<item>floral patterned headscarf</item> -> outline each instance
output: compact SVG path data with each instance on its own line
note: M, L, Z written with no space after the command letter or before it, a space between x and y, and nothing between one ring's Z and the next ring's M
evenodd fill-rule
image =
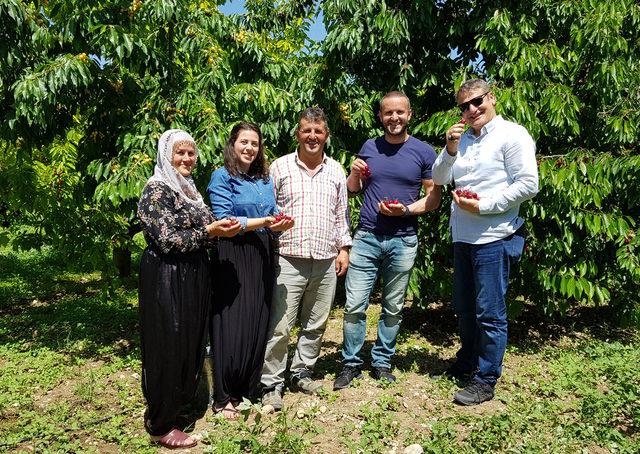
M153 175L147 182L157 181L165 183L182 197L185 201L202 208L207 208L200 193L199 193L191 176L187 177L182 176L173 166L173 158L174 146L181 142L188 142L194 145L197 160L198 150L194 140L191 135L184 131L179 129L171 129L164 132L159 139L158 145L157 160Z

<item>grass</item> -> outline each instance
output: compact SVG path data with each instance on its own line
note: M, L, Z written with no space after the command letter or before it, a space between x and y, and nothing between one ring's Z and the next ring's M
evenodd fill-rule
M97 274L75 269L53 251L16 253L4 250L0 258L1 301L0 308L0 450L30 449L60 452L101 451L100 444L86 447L83 439L89 434L107 432L105 427L116 426L100 439L124 448L147 446L137 431L129 430L130 434L116 423L119 417L143 411L139 389L139 356L137 348L137 314L135 289L122 286L107 299ZM117 378L126 373L138 377L128 382Z
M433 304L427 309L407 308L393 366L399 381L393 384L378 383L367 375L353 387L341 392L330 391L331 382L339 367L341 335L341 311L333 311L317 369L328 390L315 397L287 392L284 411L274 415L261 415L259 405L246 402L242 420L231 423L207 412L193 430L203 441L191 452L247 453L401 452L407 445L418 444L429 453L507 452L512 453L640 453L640 336L637 331L619 329L608 322L607 308L586 308L563 320L547 320L530 307L510 325L510 341L504 369L494 400L479 407L458 407L450 399L458 384L432 375L444 369L456 350L455 321L446 304ZM135 280L120 282L108 292L98 273L76 268L51 250L14 253L3 248L0 252L0 452L157 452L142 429L144 403L141 392ZM371 306L365 352L371 347L375 334L375 315L380 308Z

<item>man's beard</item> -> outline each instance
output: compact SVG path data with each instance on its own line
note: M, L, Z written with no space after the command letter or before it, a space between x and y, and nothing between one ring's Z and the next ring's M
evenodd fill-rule
M385 133L386 133L391 136L402 136L406 133L407 129L407 124L404 124L398 132L394 132L390 131L390 128L386 127L385 128Z

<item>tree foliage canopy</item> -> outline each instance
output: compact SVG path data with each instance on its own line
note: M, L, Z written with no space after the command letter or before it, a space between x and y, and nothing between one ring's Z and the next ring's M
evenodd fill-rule
M178 126L193 133L203 157L195 176L201 187L213 168L222 164L222 149L231 125L240 119L260 122L271 158L292 150L296 115L304 107L318 103L329 114L332 136L329 150L346 168L364 140L379 133L376 112L378 99L388 90L401 89L411 98L413 111L412 133L439 148L449 125L459 117L452 93L468 77L484 77L493 82L500 114L526 126L537 141L540 163L541 193L522 207L529 222L528 250L513 290L552 313L565 311L575 304L614 304L627 316L637 313L640 284L637 230L640 162L638 155L640 112L640 5L633 0L426 1L320 0L246 1L246 14L226 16L217 11L221 1L114 0L97 2L0 0L0 124L0 140L6 152L0 157L0 187L4 220L14 231L16 245L28 246L49 243L104 264L112 249L126 247L137 228L133 212L143 184L152 171L156 142L162 130ZM422 218L422 248L410 290L424 301L449 295L451 262L447 228L448 198L441 209ZM318 44L308 38L309 23L321 9L328 35ZM356 219L358 200L351 202Z

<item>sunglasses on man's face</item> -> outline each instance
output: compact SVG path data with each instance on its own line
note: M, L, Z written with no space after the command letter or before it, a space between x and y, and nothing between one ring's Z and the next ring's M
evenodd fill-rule
M483 103L484 99L484 97L490 92L486 92L482 95L474 98L470 100L458 105L462 113L466 112L469 108L471 104L475 107L478 107Z

